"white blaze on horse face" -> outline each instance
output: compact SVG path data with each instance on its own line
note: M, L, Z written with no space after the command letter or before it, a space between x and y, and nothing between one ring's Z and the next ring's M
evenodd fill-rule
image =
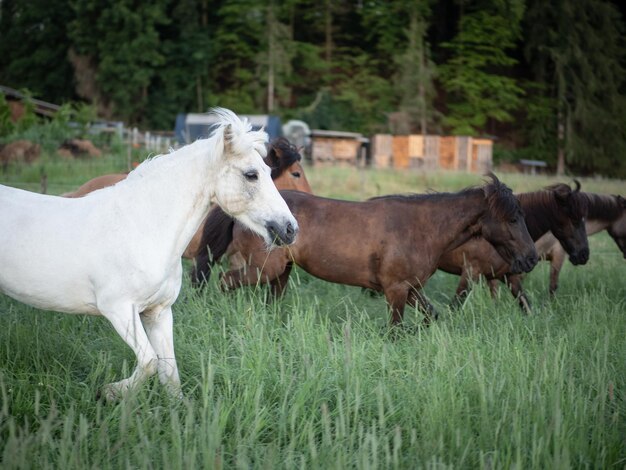
M228 145L225 132L225 157L226 163L218 175L215 190L215 199L222 209L263 238L269 246L272 242L272 237L268 230L268 225L272 224L287 231L286 227L290 225L292 230L297 230L297 223L275 186L271 178L271 170L264 162L258 147L251 146L243 150L234 145Z

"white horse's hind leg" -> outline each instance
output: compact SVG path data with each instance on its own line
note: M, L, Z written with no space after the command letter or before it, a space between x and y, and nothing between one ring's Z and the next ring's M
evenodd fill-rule
M158 373L160 381L167 389L171 395L178 398L182 398L181 385L174 351L173 332L173 317L171 307L168 307L158 312L155 311L141 315L141 319L149 340L157 355L158 359Z
M135 353L137 360L137 365L133 373L130 377L120 381L105 385L102 390L104 398L109 401L113 401L125 395L130 389L134 388L156 373L158 360L157 356L148 339L136 307L132 304L118 305L114 307L104 309L99 305L101 313L109 320L117 332Z

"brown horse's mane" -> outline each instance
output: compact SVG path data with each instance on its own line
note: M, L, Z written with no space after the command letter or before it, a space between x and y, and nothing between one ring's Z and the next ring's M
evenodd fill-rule
M587 201L579 190L581 186L576 182L577 188L573 191L570 186L561 182L538 191L517 194L523 209L528 229L531 234L535 233L539 234L549 229L549 221L553 220L560 212L565 211L569 219L574 220L581 220L587 213ZM558 199L559 195L567 196L567 204L560 205Z
M268 153L264 161L271 169L271 175L272 179L276 179L289 167L294 163L301 160L301 156L296 146L292 144L284 137L278 137L271 142L268 146Z
M522 213L519 202L509 187L504 184L493 174L489 174L491 181L482 186L465 188L455 193L431 191L423 194L412 193L408 194L396 194L374 197L369 200L387 199L391 199L409 202L426 201L437 201L466 196L475 195L482 192L486 199L490 210L495 216L501 220L509 218L510 219L523 215Z
M624 210L625 209L624 200L621 196L590 193L581 193L584 199L586 199L588 210L588 219L595 220L612 221L620 217Z

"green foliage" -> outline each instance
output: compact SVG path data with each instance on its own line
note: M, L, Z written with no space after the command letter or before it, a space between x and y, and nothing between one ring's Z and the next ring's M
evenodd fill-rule
M429 48L426 42L426 21L422 16L418 16L417 8L413 8L410 12L410 23L406 31L407 43L405 51L401 54L396 56L397 69L398 71L395 77L396 86L399 93L399 109L408 115L410 121L409 125L413 131L418 130L426 134L432 133L438 116L433 104L435 96L434 80L436 76L435 66L430 57Z
M9 110L4 99L4 95L0 94L0 129L5 128L6 132L0 132L0 138L6 142L23 139L40 144L44 150L53 154L65 140L73 138L88 138L97 142L98 136L88 134L89 126L97 118L94 106L83 103L66 103L57 110L51 119L42 119L37 117L29 90L21 90L24 97L22 104L24 108L24 113L14 126L11 121ZM2 125L2 116L7 116L6 124ZM4 100L4 108L2 104Z
M148 125L157 129L171 129L177 114L183 112L205 112L209 106L216 104L210 98L216 87L210 75L215 53L211 32L213 28L209 23L208 11L209 7L208 2L201 0L185 0L169 6L166 14L170 21L158 28L162 43L163 63L156 68L149 88L145 116Z
M38 124L39 120L35 112L35 106L32 100L32 95L30 91L26 89L21 90L21 92L24 97L21 102L23 109L23 113L17 122L15 127L15 131L19 133L31 128Z
M339 70L352 72L345 75L337 74L338 82L334 92L333 97L337 104L337 108L333 111L339 124L333 128L349 131L355 131L367 134L383 130L384 115L393 109L393 99L394 91L391 84L376 74L376 66L366 54L357 55L341 54Z
M11 111L9 107L4 94L0 93L0 138L7 135L11 134L14 130L15 127L12 121L11 116Z
M67 25L73 18L73 12L67 1L33 0L3 0L0 4L0 84L18 89L26 88L32 91L35 96L51 101L60 102L77 98L73 88L74 80L72 67L66 56L70 45L67 33Z
M97 112L95 106L84 103L77 103L72 106L70 110L70 114L72 121L79 126L79 135L84 138L87 132L90 125L98 119Z
M265 19L264 10L258 1L251 0L238 0L223 3L217 11L217 21L213 46L217 52L216 58L211 67L211 78L216 81L218 89L212 93L216 100L209 104L223 106L227 104L240 113L250 112L251 109L263 109L263 95L258 86L259 78L256 74L256 65L262 39L265 33L264 27ZM241 103L237 104L238 99Z
M499 122L511 121L513 117L511 113L520 107L523 91L517 84L515 79L493 70L505 70L516 63L515 59L507 55L506 51L514 47L517 38L516 27L511 25L512 18L482 10L462 16L458 35L449 43L443 45L452 51L452 58L439 68L443 86L450 95L448 106L449 112L444 119L444 123L451 128L454 134L463 135L474 135L484 130L489 119Z
M557 147L557 123L556 114L557 104L555 99L547 96L545 88L538 83L526 83L526 115L524 132L527 145L519 151L520 157L529 159L545 161L554 167L556 165Z
M564 140L563 145L568 165L580 172L602 171L613 174L626 174L623 156L626 152L626 138L624 105L626 101L623 91L626 80L623 21L617 9L612 3L601 0L570 1L563 0L558 3L559 9L550 8L545 2L531 1L527 18L529 35L526 47L537 81L546 91L546 95L557 97L554 109L561 118L560 123L564 129Z
M72 0L72 6L77 18L69 24L69 34L78 52L85 55L98 64L96 80L98 88L113 108L115 114L123 119L140 120L147 102L147 90L156 72L156 67L164 63L164 59L161 50L161 43L157 27L168 22L163 7L166 0L138 4L129 0L119 0L114 3L102 0Z

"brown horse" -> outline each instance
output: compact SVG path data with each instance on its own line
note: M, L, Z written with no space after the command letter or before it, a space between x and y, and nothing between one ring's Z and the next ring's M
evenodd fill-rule
M282 136L268 144L268 152L264 161L272 169L271 176L277 189L311 192L310 186L301 165L301 156L297 148ZM92 192L115 184L127 177L127 172L100 176L88 181L73 192L64 194L64 197L74 198L81 197ZM192 239L182 257L189 259L196 257L201 252L203 227L206 223L206 219Z
M626 260L626 199L618 195L606 195L591 193L581 193L587 202L588 215L584 225L588 236L607 230L619 248ZM542 258L550 261L550 285L549 289L551 296L556 293L560 271L564 263L566 255L566 250L553 235L548 233L539 239L536 243L537 251Z
M78 198L97 190L114 185L127 177L128 173L114 173L98 176L88 181L75 190L61 195L62 197L73 198Z
M250 267L229 271L222 278L223 287L230 288L255 284L259 281L271 284L273 294L280 295L284 292L292 264L296 263L309 273L327 281L363 287L383 292L390 307L392 324L400 324L406 304L419 305L425 314L425 322L429 323L433 310L421 293L421 288L436 269L441 255L475 236L481 235L490 241L517 272L527 272L535 265L538 259L518 202L508 187L491 174L492 181L482 187L466 189L457 193L438 193L422 195L391 195L360 202L339 201L291 191L280 192L299 223L300 231L296 242L287 249L275 249L268 253L264 245L259 245L256 235L234 226L220 210L212 209L205 228L218 234L206 237L207 241L218 240L215 244L208 243L215 263L224 253L227 242L232 241L238 251L245 255ZM200 269L209 269L208 264L198 264Z
M565 247L573 265L586 264L589 256L589 250L584 221L587 211L587 203L580 190L580 184L575 180L576 189L572 190L567 184L558 184L540 191L518 194L518 198L525 216L525 221L531 237L535 241L547 233L552 232ZM503 259L490 243L481 238L475 238L442 256L439 263L439 269L452 274L460 275L461 279L456 292L455 303L460 303L468 294L471 281L477 281L481 275L491 281L500 280L507 283L523 310L530 314L530 304L522 289L521 275L511 273L509 264ZM492 293L497 285L491 282Z

